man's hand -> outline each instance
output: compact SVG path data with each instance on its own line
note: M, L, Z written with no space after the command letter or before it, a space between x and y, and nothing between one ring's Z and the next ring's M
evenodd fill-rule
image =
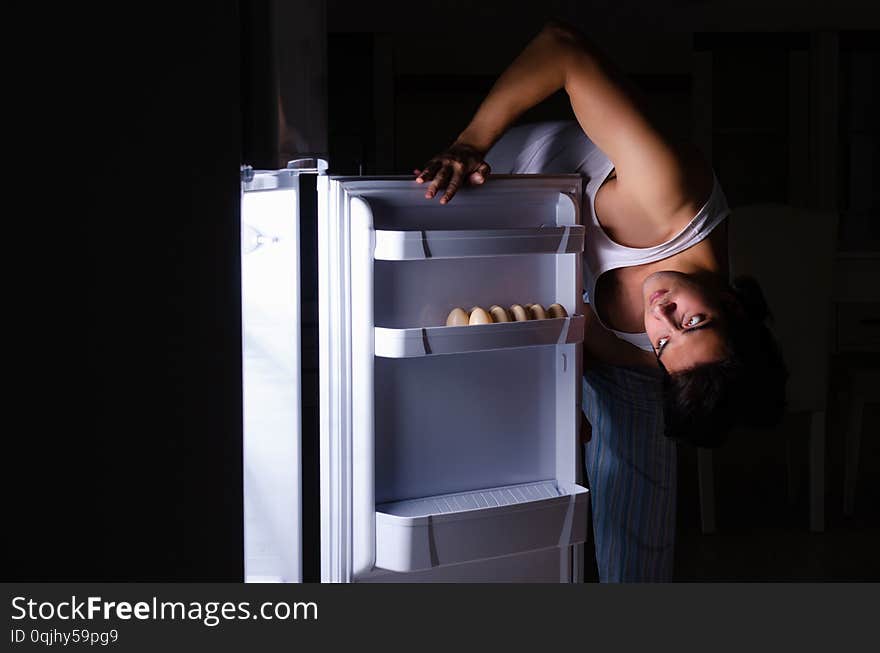
M456 142L447 149L432 158L427 162L422 170L414 170L417 183L430 182L424 198L432 199L438 191L445 190L439 202L444 204L451 200L460 187L466 183L478 185L484 183L490 172L490 165L483 160L484 153L473 147L465 144Z

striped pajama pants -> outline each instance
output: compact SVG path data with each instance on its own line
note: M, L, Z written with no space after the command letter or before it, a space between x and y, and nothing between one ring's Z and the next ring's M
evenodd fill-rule
M600 365L586 370L582 386L582 409L592 428L591 440L584 445L585 465L590 490L595 548L600 582L663 582L672 581L676 515L676 444L664 436L661 380L655 376L635 369Z

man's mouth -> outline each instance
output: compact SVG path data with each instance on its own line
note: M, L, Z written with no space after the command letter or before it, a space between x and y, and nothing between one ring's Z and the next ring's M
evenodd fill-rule
M648 301L649 305L653 305L658 299L669 292L668 289L662 289L654 292L649 296Z

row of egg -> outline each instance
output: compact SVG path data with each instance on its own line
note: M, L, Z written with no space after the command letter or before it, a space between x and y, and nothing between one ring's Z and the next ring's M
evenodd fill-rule
M559 318L567 317L567 313L561 304L553 303L545 310L541 304L527 304L523 306L516 303L507 309L498 305L491 306L488 312L481 307L475 306L470 311L466 311L459 307L454 308L449 314L446 321L446 326L461 326L507 322L515 322Z

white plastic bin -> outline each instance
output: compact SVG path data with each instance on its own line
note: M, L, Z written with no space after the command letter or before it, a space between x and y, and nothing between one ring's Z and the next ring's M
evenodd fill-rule
M585 319L581 314L570 317L479 325L450 327L433 327L397 329L375 327L375 355L388 358L401 358L513 348L577 343L583 340Z
M389 503L376 506L376 567L399 572L406 572L554 547L581 543L586 540L588 490L580 486L547 481L538 482Z

